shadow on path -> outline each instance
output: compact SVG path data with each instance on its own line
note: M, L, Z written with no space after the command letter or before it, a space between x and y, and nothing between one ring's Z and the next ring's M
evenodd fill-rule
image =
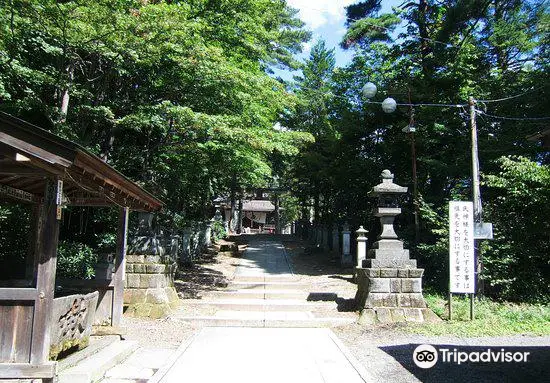
M431 344L439 351L437 364L430 369L423 369L415 365L413 361L413 353L418 344L405 344L394 346L384 346L379 348L398 361L398 362L421 381L426 383L431 382L524 382L532 383L550 381L550 347L526 347L496 346L492 347L482 346L470 346L438 344ZM529 352L527 363L517 362L464 362L460 364L449 362L443 362L441 349L456 350L460 352L483 352L489 349L495 353L503 349L507 352Z

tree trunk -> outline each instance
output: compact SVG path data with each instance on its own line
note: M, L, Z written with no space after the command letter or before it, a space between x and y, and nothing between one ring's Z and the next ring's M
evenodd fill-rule
M106 133L105 137L102 143L101 148L100 158L105 162L107 162L115 140L113 128L109 128Z
M237 233L240 234L242 233L242 229L243 211L243 197L242 192L239 197L239 206L238 210L237 227Z
M68 111L68 109L70 98L70 87L73 81L74 75L74 68L73 64L69 64L66 69L68 77L67 81L63 88L61 93L62 93L60 109L60 122L65 122Z
M418 9L418 18L417 22L419 30L420 39L421 55L421 61L423 74L427 77L431 75L430 66L428 62L428 56L431 52L431 48L428 42L429 37L428 34L427 20L428 16L428 5L427 0L419 0Z
M236 196L237 182L237 178L236 173L233 173L232 177L230 197L230 211L229 230L231 233L235 233L236 229Z

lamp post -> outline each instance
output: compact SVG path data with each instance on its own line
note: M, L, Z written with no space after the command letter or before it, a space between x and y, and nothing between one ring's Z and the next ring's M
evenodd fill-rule
M409 110L409 125L405 127L402 131L409 134L411 145L412 171L413 187L414 222L415 224L415 239L418 244L420 231L419 222L418 184L417 176L415 134L414 115L414 110L412 106L410 94L410 87L408 91L410 109ZM377 92L377 88L375 84L371 82L367 82L362 89L362 93L365 98L369 100L375 96ZM382 109L385 113L393 113L397 107L397 103L393 98L389 97L382 101L381 105Z

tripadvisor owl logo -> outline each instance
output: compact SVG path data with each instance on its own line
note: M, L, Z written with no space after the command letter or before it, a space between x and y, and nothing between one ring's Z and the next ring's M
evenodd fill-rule
M425 344L417 346L413 353L413 360L416 365L421 368L426 369L433 367L437 363L438 359L438 352L433 346Z
M489 348L484 351L460 351L456 348L452 349L444 348L440 348L439 351L441 358L441 363L453 363L459 365L466 363L527 363L529 360L530 352L520 351L507 351L503 348L496 350ZM421 368L426 369L433 367L438 361L438 350L431 345L423 344L416 347L413 353L413 360L416 365Z

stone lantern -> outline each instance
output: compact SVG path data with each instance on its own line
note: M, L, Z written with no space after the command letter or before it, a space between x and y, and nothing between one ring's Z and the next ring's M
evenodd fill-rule
M394 229L394 221L396 216L400 214L401 210L398 205L399 197L407 193L407 188L398 185L393 182L394 175L388 170L384 170L381 175L382 182L371 190L367 195L378 198L378 205L374 211L374 215L380 219L382 231L368 253L368 257L356 269L356 277L358 288L356 296L356 301L361 311L360 323L366 324L411 321L436 320L437 316L427 308L422 293L422 275L424 270L416 268L416 260L410 260L408 249L404 249L403 243L398 237Z
M403 242L399 240L394 228L394 218L402 212L398 205L399 197L403 195L407 192L408 188L397 185L393 181L394 175L388 170L384 170L381 175L382 183L375 186L368 194L369 197L376 197L378 200L378 205L373 214L379 218L381 226L381 233L369 252L369 256L374 259L368 259L364 262L363 267L375 267L379 268L398 267L412 268L416 267L416 260L409 259L409 250L404 249Z

